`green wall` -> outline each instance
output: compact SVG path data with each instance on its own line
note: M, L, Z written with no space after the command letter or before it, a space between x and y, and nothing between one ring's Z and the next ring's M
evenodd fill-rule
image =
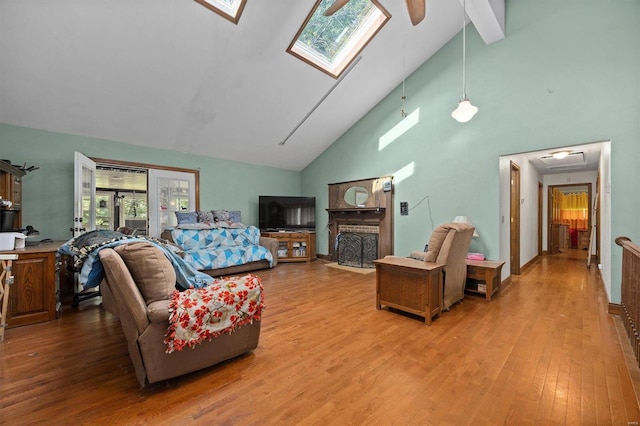
M499 258L499 156L611 139L612 236L625 235L640 242L640 194L639 187L640 130L640 2L633 0L542 1L519 0L506 3L506 39L485 46L472 24L467 27L467 94L479 111L472 121L461 125L449 117L461 94L462 41L461 33L405 81L407 112L420 108L419 122L382 150L378 149L378 140L400 121L401 91L398 87L302 172L302 193L319 197L318 212L327 207L328 183L393 174L412 164L412 173L395 185L395 253L400 256L423 247L432 230L432 223L437 225L462 214L470 216L481 236L472 243L471 249L484 252L488 258ZM620 302L620 249L612 245L612 303ZM321 213L318 219L318 253L328 253L327 216ZM399 201L409 201L409 216L399 216Z
M85 137L74 136L0 124L0 158L10 160L15 164L37 165L41 169L28 173L23 179L23 225L30 225L39 230L42 238L67 239L71 237L69 229L72 225L73 215L73 174L74 150L93 157L194 169L200 169L200 207L205 210L216 209L241 210L244 224L257 225L257 195L268 195L276 193L280 195L298 195L300 191L300 173L285 170L168 151Z
M68 239L72 216L74 150L89 156L201 169L201 207L241 209L245 224L257 223L257 194L312 195L317 196L318 253L327 254L327 183L394 174L397 178L395 189L395 251L399 256L423 247L434 226L461 214L469 215L482 236L472 242L472 250L482 251L490 258L499 258L499 156L611 139L612 239L622 234L640 242L640 193L637 189L640 182L640 58L640 3L636 0L571 0L564 1L506 0L506 38L487 47L470 24L467 33L467 93L480 110L471 122L460 125L449 116L460 98L462 40L460 34L405 81L408 113L419 109L419 122L382 150L378 148L379 139L400 122L401 94L400 86L373 109L301 173L76 136L60 134L0 124L0 158L42 167L24 177L24 223L36 226L44 237ZM612 245L612 303L620 302L620 249ZM399 201L407 201L411 210L408 216L399 216ZM400 180L398 170L410 170L406 177ZM428 16L422 25L430 25Z

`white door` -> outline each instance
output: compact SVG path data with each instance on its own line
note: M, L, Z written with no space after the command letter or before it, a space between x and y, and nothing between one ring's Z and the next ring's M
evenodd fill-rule
M96 230L96 163L79 152L75 152L74 157L74 217L72 231L74 238L87 231Z
M159 237L162 231L177 224L175 211L194 211L196 206L195 201L195 174L191 173L152 169L150 169L148 176L148 200L149 230L150 236Z

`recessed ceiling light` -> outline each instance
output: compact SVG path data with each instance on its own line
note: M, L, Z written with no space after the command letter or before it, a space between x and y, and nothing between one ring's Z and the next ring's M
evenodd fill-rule
M570 153L571 152L564 150L566 151L558 151L551 154L555 159L563 159L567 157Z

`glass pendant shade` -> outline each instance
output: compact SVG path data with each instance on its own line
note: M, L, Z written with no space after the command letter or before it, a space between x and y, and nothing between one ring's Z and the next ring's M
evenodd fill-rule
M459 122L463 123L467 122L472 119L475 114L477 113L478 109L477 107L473 106L467 98L465 98L459 102L458 107L452 112L451 116Z

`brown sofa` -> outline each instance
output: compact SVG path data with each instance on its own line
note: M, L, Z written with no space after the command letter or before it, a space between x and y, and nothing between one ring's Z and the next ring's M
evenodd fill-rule
M464 293L467 269L466 264L466 259L475 228L472 224L452 222L439 225L432 233L429 240L427 252L421 252L415 251L411 253L410 257L428 262L434 262L444 264L444 309L448 309L454 304L464 298Z
M225 333L211 340L206 340L192 349L188 348L168 354L164 340L169 324L169 309L170 297L175 288L176 275L171 263L160 250L148 242L136 242L103 249L98 253L105 272L104 279L100 286L105 309L119 318L128 344L128 349L138 381L143 385L175 377L213 365L257 348L260 332L260 321L238 327L232 334Z
M201 272L205 273L213 277L228 276L235 275L261 269L266 269L275 267L277 265L278 257L277 252L279 243L277 239L268 237L261 236L259 242L260 246L267 248L271 252L273 259L271 266L267 260L262 260L239 265L216 269L202 270ZM172 237L171 230L164 230L161 234L161 238L175 244Z

